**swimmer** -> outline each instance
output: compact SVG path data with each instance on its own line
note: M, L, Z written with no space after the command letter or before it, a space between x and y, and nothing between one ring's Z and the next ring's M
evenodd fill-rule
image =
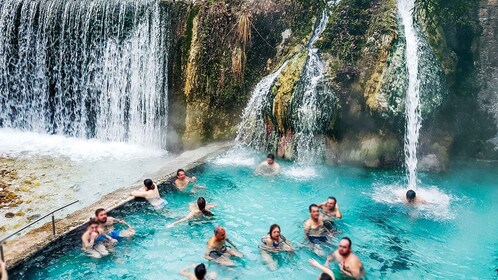
M425 200L416 196L416 192L410 189L406 193L406 201L408 204L415 205L428 203Z
M170 228L179 223L181 223L191 219L195 217L210 217L215 215L213 213L208 210L216 207L216 204L206 204L206 200L202 197L198 197L197 201L195 206L193 202L189 204L190 213L185 217L179 220L168 225L167 228Z
M345 237L340 240L338 249L328 256L324 265L328 267L329 262L333 260L339 265L340 272L344 275L356 279L361 279L365 274L364 268L359 258L351 251L352 243L348 237Z
M205 259L216 262L222 265L229 266L234 266L235 264L229 257L233 256L235 257L242 258L243 254L237 250L236 246L226 237L226 233L225 229L221 226L216 226L214 230L214 236L209 239L206 245ZM233 248L227 248L226 243L228 242Z
M277 175L280 171L280 165L274 161L275 156L272 154L268 154L267 157L266 161L263 162L256 168L255 172L257 175L261 175L270 176Z
M261 254L263 259L267 266L271 270L276 270L277 266L276 262L273 259L269 253L284 252L294 252L294 249L292 245L281 233L280 226L276 224L272 224L268 233L268 234L261 239L261 244L259 245Z
M208 276L207 274L207 270L204 264L202 263L197 265L195 264L191 265L181 270L180 273L181 275L186 277L190 280L212 280L216 279L217 276L215 272L211 272ZM189 269L194 269L194 273L189 272L186 270L191 270Z
M309 241L310 245L313 244L313 250L317 255L322 256L325 254L319 243L323 243L327 242L327 235L331 233L325 226L319 211L318 205L312 203L309 207L310 217L304 224L304 229L305 239Z
M330 196L325 203L318 204L318 207L321 209L322 217L325 226L329 229L331 229L334 223L334 219L340 219L342 218L342 214L339 208L336 198L332 196Z
M145 180L144 181L144 188L139 189L141 190L134 191L130 194L133 195L131 196L144 198L156 209L163 209L168 203L168 202L160 197L159 191L151 179L147 179Z
M8 280L8 275L6 270L6 266L4 262L0 259L0 280Z
M323 265L322 265L315 260L314 259L310 259L309 261L310 265L311 265L321 270L322 272L322 273L318 278L318 280L335 280L334 273L327 267Z
M90 256L94 258L100 258L109 254L109 252L104 245L102 241L109 240L113 244L117 243L117 241L109 236L104 234L100 234L98 230L99 223L94 219L90 219L88 224L87 229L81 238L83 243L82 250Z
M181 191L184 191L191 182L197 182L196 176L195 178L194 176L190 177L186 176L185 171L182 169L178 169L177 172L176 181L175 179L174 184L177 189Z
M123 220L122 219L118 219L108 216L104 208L100 208L95 211L95 215L96 219L99 224L99 233L108 235L112 238L118 240L121 238L127 238L132 237L135 233L135 229L130 225ZM114 229L114 223L119 223L127 226L129 228L125 230L118 230Z

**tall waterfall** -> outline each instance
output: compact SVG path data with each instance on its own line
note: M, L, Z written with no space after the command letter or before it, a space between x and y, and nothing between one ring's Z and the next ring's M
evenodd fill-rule
M406 42L406 49L405 56L408 75L408 89L406 95L406 119L405 150L405 162L407 170L408 184L408 189L415 189L417 182L417 149L419 138L419 133L422 121L420 109L419 85L420 83L418 75L419 63L418 51L419 43L418 36L414 26L413 18L414 0L398 0L398 10L404 27Z
M0 0L0 126L53 134L62 134L75 137L125 142L155 147L164 147L166 139L167 109L167 33L160 30L168 30L167 14L156 0Z
M315 29L312 37L308 44L308 55L303 74L294 94L293 100L295 116L293 123L295 131L294 139L296 148L297 160L303 162L312 162L323 157L324 143L324 139L319 135L323 130L323 125L328 122L322 117L327 116L330 110L324 107L332 105L326 96L330 94L327 88L323 85L324 71L324 66L318 54L318 49L314 48L314 44L325 29L327 25L329 17L327 12L323 11L322 16L319 23Z
M268 146L270 144L268 140L273 140L273 136L267 136L267 128L265 122L265 114L271 111L271 95L270 90L283 68L287 65L288 60L281 65L277 71L265 77L257 84L245 109L242 116L242 120L238 127L237 135L235 141L238 144L244 144L257 149Z

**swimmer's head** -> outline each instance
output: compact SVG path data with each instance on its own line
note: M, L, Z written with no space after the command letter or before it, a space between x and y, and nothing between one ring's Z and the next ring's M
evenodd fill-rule
M340 241L338 251L341 256L348 256L351 251L352 242L351 241L348 237L343 237Z
M219 240L224 240L226 237L226 233L225 228L219 225L215 227L214 232L215 237Z
M337 201L335 197L331 196L329 198L328 196L327 202L326 204L327 208L331 210L335 208Z
M411 190L408 190L406 193L406 198L408 202L414 202L416 197L416 195L415 191Z
M269 231L270 238L277 240L280 236L281 230L279 225L277 224L272 224Z
M214 216L214 214L207 210L206 209L206 201L204 197L199 197L197 200L197 205L199 209L203 214L203 215L208 216Z
M318 278L318 280L332 280L332 277L329 275L325 273L322 273Z
M100 208L96 210L95 213L96 220L100 223L105 223L107 220L107 214L105 210L106 209Z
M155 187L152 180L150 179L145 179L144 181L144 185L147 189L148 190L153 190Z
M274 163L274 158L275 158L274 154L271 154L271 153L267 155L267 163L270 165Z
M196 278L200 280L204 279L204 278L207 273L207 271L205 266L202 262L201 264L197 265L194 270L195 276Z
M311 218L315 219L319 219L318 218L320 214L318 206L316 204L312 204L309 206L309 210Z
M181 180L183 180L185 177L186 176L185 173L184 169L178 169L176 175L177 173L177 178Z
M92 232L97 232L98 226L99 225L98 221L93 218L91 218L88 223L87 227L87 231L88 230Z

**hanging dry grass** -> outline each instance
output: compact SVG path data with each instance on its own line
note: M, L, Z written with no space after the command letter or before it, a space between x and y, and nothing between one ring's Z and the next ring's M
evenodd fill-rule
M243 76L245 60L245 54L241 48L237 47L233 50L232 55L232 71L236 79L241 80L242 80Z
M246 13L242 13L238 16L237 23L237 31L238 39L242 46L242 50L243 48L244 52L246 48L249 43L250 45L252 34L250 18L250 14Z

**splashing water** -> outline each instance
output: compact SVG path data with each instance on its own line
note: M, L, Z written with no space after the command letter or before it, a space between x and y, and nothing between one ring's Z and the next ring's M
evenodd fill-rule
M64 135L81 138L96 138L100 140L125 142L158 148L165 147L167 115L167 72L167 32L161 32L168 23L158 1L122 0L71 1L51 0L0 0L0 111L0 126L36 132Z
M398 11L404 26L406 42L406 51L405 55L408 74L408 89L406 95L406 116L407 120L406 124L405 145L405 162L407 170L408 184L408 189L416 189L417 181L417 149L419 138L419 133L422 121L420 109L420 103L418 69L419 65L418 50L419 41L417 35L414 25L413 18L414 0L398 0Z

